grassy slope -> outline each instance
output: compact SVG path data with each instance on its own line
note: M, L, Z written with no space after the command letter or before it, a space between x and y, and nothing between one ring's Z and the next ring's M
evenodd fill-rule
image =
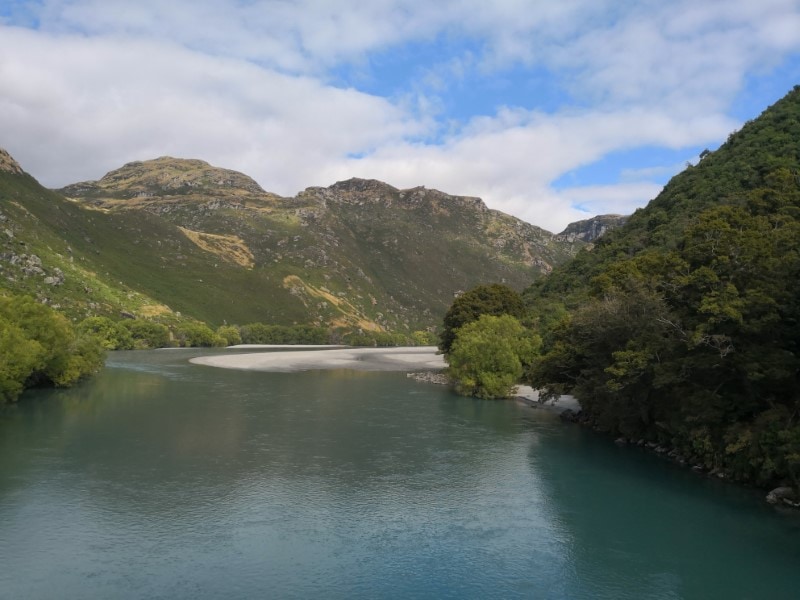
M41 187L31 177L0 173L0 205L18 227L12 244L18 253L35 254L41 258L46 270L59 266L66 275L64 285L56 287L43 287L41 278L31 277L14 283L4 280L2 285L39 296L44 289L52 301L72 316L85 316L85 302L96 301L100 306L95 312L112 315L122 310L140 312L143 305L163 304L209 322L271 320L282 322L304 321L307 315L267 273L253 274L245 269L227 264L215 268L208 254L189 241L175 226L147 212L133 211L110 213L83 208ZM128 297L136 292L148 297L138 301Z
M401 191L376 181L353 180L325 188L310 188L295 198L281 198L264 191L244 175L198 162L166 158L126 165L98 181L76 184L64 189L74 200L44 189L29 175L0 173L0 207L13 222L14 238L3 242L9 255L37 254L46 273L24 278L16 267L0 262L12 280L4 278L0 285L46 299L75 318L96 314L118 315L121 310L144 316L171 310L214 324L262 321L280 324L313 323L409 332L438 324L456 292L487 282L503 282L520 289L551 266L567 259L580 244L557 243L551 234L485 207L478 199L455 197L422 188ZM58 267L65 273L63 285L49 286L42 281Z

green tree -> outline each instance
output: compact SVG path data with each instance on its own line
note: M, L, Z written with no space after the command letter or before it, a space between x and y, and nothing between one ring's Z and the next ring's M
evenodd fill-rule
M436 334L430 331L425 331L419 330L413 332L411 336L411 341L414 346L431 346L436 345L438 340Z
M103 350L97 338L92 335L76 334L66 317L26 296L0 296L0 397L5 401L14 401L24 388L39 385L67 386L100 369L103 362Z
M226 340L219 336L204 323L196 322L185 322L176 327L175 332L175 337L180 347L220 347L226 345Z
M107 317L99 316L85 318L77 327L78 332L96 336L101 342L102 346L108 350L127 350L134 348L134 341L130 331L120 323L114 321Z
M145 320L138 319L134 320L124 320L121 325L129 331L136 349L161 348L170 346L170 331L165 325Z
M447 359L449 363L449 373L455 382L459 394L484 398L505 398L511 396L526 367L533 359L541 346L541 340L520 324L516 318L510 315L482 315L478 319L459 328Z
M224 325L218 328L216 332L218 336L219 336L225 340L227 346L231 346L241 344L242 340L238 326Z
M521 320L526 316L526 309L521 295L509 287L501 284L491 284L478 286L457 297L444 317L442 333L441 331L439 348L445 355L449 354L459 329L467 324L477 320L481 315L509 315Z
M24 384L33 372L43 366L42 358L44 353L42 346L34 340L28 339L20 328L6 319L0 318L0 404L16 400L24 388Z

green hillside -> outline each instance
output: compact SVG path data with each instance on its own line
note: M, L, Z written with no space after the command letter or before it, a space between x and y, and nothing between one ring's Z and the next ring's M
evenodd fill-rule
M643 440L660 445L683 460L727 477L764 485L789 482L800 490L800 196L800 86L733 135L717 151L705 153L698 164L677 175L649 205L633 214L624 226L607 234L588 250L526 290L525 297L546 343L543 357L531 368L531 382L555 393L572 392L582 401L583 418L598 428L634 441Z
M243 173L213 167L202 161L168 158L126 164L97 181L74 184L58 191L45 190L4 153L6 167L0 170L0 212L6 234L0 237L0 287L33 296L77 319L92 315L118 316L123 312L142 317L183 315L213 324L263 322L286 325L310 324L366 330L407 332L436 326L456 293L483 282L499 281L519 289L571 257L583 243L560 241L546 231L487 208L479 199L454 196L423 188L399 190L381 182L353 179L325 188L310 188L291 199L268 193Z

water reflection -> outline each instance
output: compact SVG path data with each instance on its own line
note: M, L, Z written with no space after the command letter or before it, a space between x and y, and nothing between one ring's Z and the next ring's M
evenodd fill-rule
M798 546L751 504L739 504L742 514L721 511L710 499L730 504L712 490L692 487L647 460L559 422L554 415L509 403L459 399L444 388L417 384L398 374L325 371L294 374L252 373L189 365L187 351L113 354L102 376L74 390L33 393L23 404L0 413L0 562L0 587L14 597L261 597L366 597L497 598L692 597L705 581L716 581L724 563L744 564L742 579L764 568L782 592L795 576L784 563L797 559ZM761 544L773 548L755 561L747 553ZM732 525L753 518L750 533Z
M784 518L761 504L759 494L716 481L708 480L637 448L617 447L609 439L571 425L529 456L530 468L540 474L543 490L570 536L570 560L574 562L568 597L581 598L733 598L792 597L799 581L796 568L800 563L799 518Z

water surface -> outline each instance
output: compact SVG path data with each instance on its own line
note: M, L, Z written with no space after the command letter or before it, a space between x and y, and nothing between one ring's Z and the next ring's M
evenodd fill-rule
M402 374L343 371L284 373L229 371L187 363L198 351L114 352L104 373L73 390L31 392L0 417L0 598L568 598L797 598L800 587L800 517L763 505L761 494L700 477L639 449L619 448L606 438L558 421L554 414L516 404L459 398L441 387L412 382Z

